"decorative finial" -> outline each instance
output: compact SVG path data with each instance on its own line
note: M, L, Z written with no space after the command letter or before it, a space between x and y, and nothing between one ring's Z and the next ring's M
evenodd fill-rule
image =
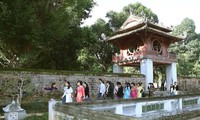
M144 11L142 10L140 14L141 17L144 17L145 15Z
M105 41L106 40L106 36L103 32L101 35L102 40L101 38L100 41Z
M132 8L129 8L129 14L132 15L134 14L134 12Z
M112 24L112 20L111 18L108 22L109 26L113 32L114 30L115 32L115 29Z
M181 37L185 39L187 36L188 35L186 31L184 31L181 36Z

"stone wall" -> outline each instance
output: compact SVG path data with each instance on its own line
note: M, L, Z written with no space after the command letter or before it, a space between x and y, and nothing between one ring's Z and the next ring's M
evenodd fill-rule
M180 90L184 91L197 92L200 90L200 78L196 77L178 77L178 85L180 86Z
M29 90L33 89L35 94L41 94L45 93L44 86L49 87L50 87L52 83L56 83L58 90L63 91L64 83L65 80L70 81L73 89L75 90L76 86L76 82L79 80L85 81L89 84L90 90L90 94L96 96L97 92L98 79L100 78L104 80L106 83L106 81L110 81L114 83L114 84L118 81L122 82L123 86L125 82L133 82L137 83L138 82L142 82L144 86L145 84L145 76L144 76L140 74L135 75L131 74L109 74L78 72L56 71L43 71L39 70L33 71L29 70L25 71L21 70L20 71L12 70L2 70L4 71L0 71L0 91L1 95L4 94L8 94L12 91L16 92L18 81L20 76L27 81L31 82L30 83L26 88L25 90ZM191 92L196 91L198 92L200 88L200 78L184 77L178 77L178 83L182 91L189 91ZM6 90L4 89L2 88L6 88Z
M0 74L0 87L1 89L1 85L9 85L9 83L16 84L18 83L19 77L20 76L25 80L31 81L30 82L33 86L34 84L35 92L36 93L41 93L45 92L44 87L50 87L52 83L56 83L56 88L57 86L58 90L63 91L64 84L65 80L68 81L70 81L71 84L73 89L75 90L77 81L79 80L87 82L89 86L90 90L90 94L96 96L97 92L98 84L98 79L100 78L104 80L106 83L106 81L110 81L114 83L114 84L118 81L122 82L123 86L125 82L133 82L137 83L138 82L142 82L145 86L145 77L142 75L122 74L102 74L86 73L88 74L82 73L78 73L73 74L66 72L61 71L53 72L42 72L22 71L1 71ZM29 86L29 90L31 87L32 86Z

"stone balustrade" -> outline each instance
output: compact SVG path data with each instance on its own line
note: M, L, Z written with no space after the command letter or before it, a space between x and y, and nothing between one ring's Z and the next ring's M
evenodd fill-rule
M77 115L79 117L83 114L82 118L86 119L84 120L90 120L85 116L84 115L86 111L88 115L95 113L96 114L91 116L100 115L102 115L101 118L104 119L111 117L113 117L113 120L132 119L132 120L139 119L143 119L150 120L160 118L158 117L173 115L179 114L185 111L191 111L200 110L200 95L179 95L181 96L176 96L160 97L156 98L140 99L130 100L132 99L126 100L111 100L99 101L85 102L81 104L76 103L72 103L64 105L63 106L60 102L56 102L53 100L49 101L49 120L56 120L60 117L65 118L69 117L73 120L77 119ZM72 109L70 113L68 109ZM105 116L104 115L104 114L109 114ZM90 119L93 120L91 117Z

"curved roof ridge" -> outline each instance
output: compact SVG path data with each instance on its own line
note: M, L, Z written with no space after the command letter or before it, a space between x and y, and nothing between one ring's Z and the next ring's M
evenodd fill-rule
M126 29L132 27L133 27L144 22L145 21L144 18L140 17L130 14L130 15L123 24L120 28L120 30Z

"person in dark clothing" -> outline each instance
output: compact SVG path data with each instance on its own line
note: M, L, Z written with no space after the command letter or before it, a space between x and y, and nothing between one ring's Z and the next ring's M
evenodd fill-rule
M49 91L52 92L55 90L57 90L56 83L52 83L51 86L52 87L44 87L44 89Z
M154 90L155 88L153 83L149 83L148 88L148 97L153 97Z
M89 91L89 87L87 83L85 82L84 81L83 85L85 89L85 101L89 101L90 99Z
M165 80L162 80L161 87L161 91L164 91L165 90L164 86L165 84Z
M117 94L118 98L123 98L124 93L123 92L123 87L121 83L119 83L118 88Z
M106 84L107 85L106 88L106 97L109 98L113 98L114 91L114 87L112 83L109 81L107 81Z
M174 90L178 91L179 89L179 87L176 82L174 82L173 89Z

